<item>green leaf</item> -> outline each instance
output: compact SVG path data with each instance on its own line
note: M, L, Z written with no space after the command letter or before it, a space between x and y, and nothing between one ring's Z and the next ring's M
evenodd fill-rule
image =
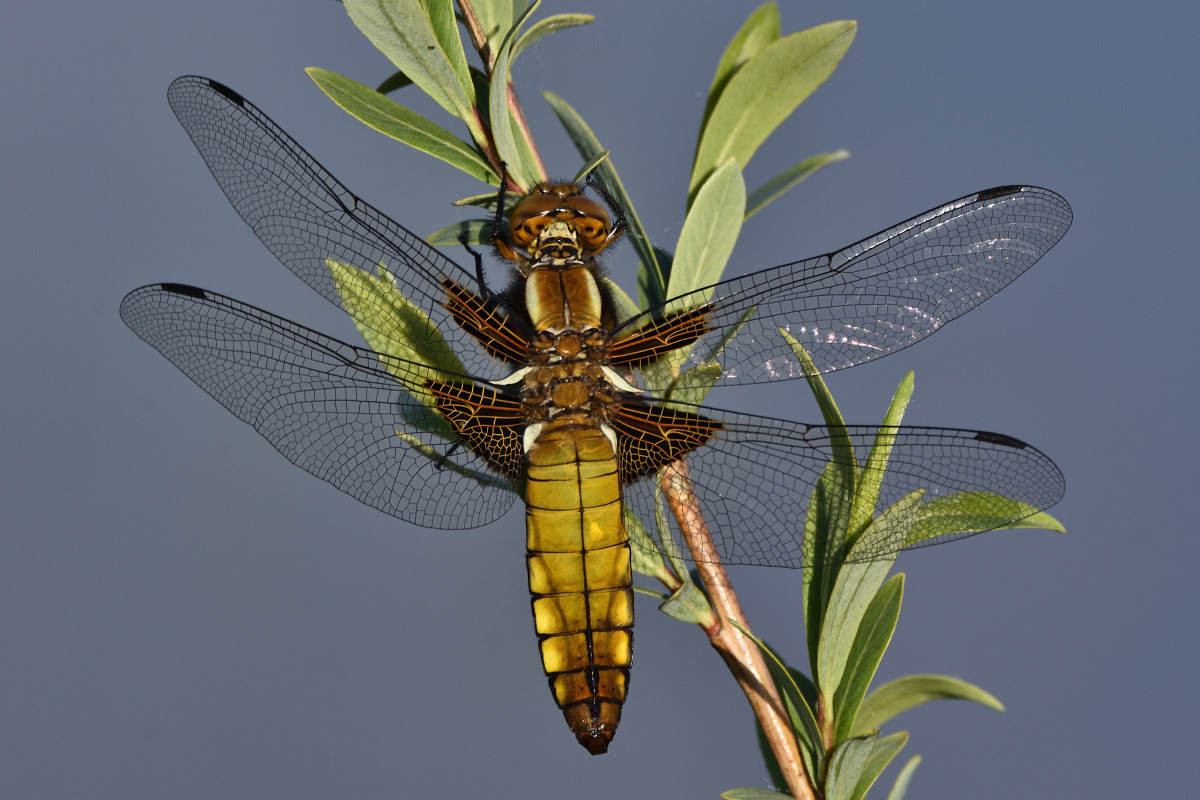
M681 622L698 624L706 628L711 627L715 621L713 610L706 596L691 580L685 582L668 598L659 605L659 610L668 616Z
M776 40L748 61L730 78L714 108L700 138L689 186L689 198L693 197L710 172L732 157L744 168L758 147L793 110L830 76L852 42L856 31L856 23L849 20L825 24Z
M847 663L867 612L895 560L896 547L880 547L877 541L894 542L898 532L906 531L921 501L922 493L918 491L909 494L887 509L869 526L860 539L846 554L847 562L841 566L829 600L818 646L816 682L826 700L825 715L837 720L843 711L835 706L835 699L843 681Z
M810 389L821 411L824 422L828 426L835 463L842 481L841 487L850 498L857 480L858 469L853 449L843 418L832 395L811 358L801 344L785 330L781 328L779 332L798 360Z
M471 125L473 117L474 91L450 2L444 0L344 0L343 5L354 24L394 65L448 112ZM482 142L481 131L472 129L472 136Z
M669 586L677 577L665 566L665 561L654 539L650 535L641 521L627 506L622 506L622 514L626 530L631 542L632 569L636 572L658 580Z
M326 95L347 112L375 130L456 167L479 180L489 183L498 183L499 178L488 162L472 145L432 122L405 108L384 95L349 78L318 68L308 68L306 72Z
M852 800L862 800L883 771L906 744L908 739L908 734L904 731L885 737L876 739L873 747L859 775L858 779L850 796Z
M794 800L792 795L769 789L752 787L745 787L728 790L722 793L720 797L726 800Z
M921 756L914 756L907 762L898 775L888 796L888 800L903 800L916 768L921 763Z
M804 542L805 560L812 567L803 571L802 582L803 609L809 654L814 675L818 674L817 653L828 601L839 570L838 563L844 543L858 471L852 443L835 400L803 346L785 330L780 329L780 334L796 356L828 428L834 459L824 469L811 497L805 523Z
M724 374L722 368L718 365L710 363L706 364L700 364L680 374L681 379L687 376L685 388L672 388L669 398L689 405L699 405L718 379Z
M847 159L850 154L848 150L842 149L836 151L811 157L784 171L748 195L745 219L749 219L754 214L804 180L826 166Z
M413 84L413 81L401 71L398 70L382 82L375 90L381 94L387 94ZM316 68L308 68L306 71Z
M886 474L890 453L905 412L912 396L914 384L914 374L909 370L897 388L874 441L855 488L848 533L850 543L870 524L877 504L880 490Z
M555 32L587 24L594 21L595 17L589 14L577 13L553 15L533 24L528 31L520 37L513 49L512 59L516 59L523 51L543 37Z
M1052 516L1020 501L985 492L962 492L930 500L920 509L905 542L906 547L928 542L939 537L957 534L996 530L1030 528L1044 529L1066 534L1065 527Z
M491 245L492 227L491 221L480 219L468 219L452 223L432 233L425 238L426 242L437 247L459 245L463 243L462 237L466 235L466 244Z
M702 134L715 105L728 82L733 75L741 66L759 53L767 46L777 40L780 34L780 23L778 9L775 3L771 2L761 6L752 13L727 46L718 64L708 96L700 130Z
M571 182L578 185L587 179L593 171L597 169L600 164L608 158L610 154L608 150L604 150L585 162L573 178Z
M850 495L844 484L838 463L830 463L825 466L810 497L805 522L803 547L805 562L813 565L802 572L802 600L807 646L813 675L819 675L817 654L820 648L821 634L830 597L837 580L839 563L836 557L843 549L846 527L849 517Z
M343 306L351 316L368 346L377 353L405 361L410 366L424 366L430 369L426 377L442 379L449 375L465 375L465 369L439 331L420 307L405 298L384 266L380 265L379 274L375 275L347 264L327 259L326 264L341 297ZM411 373L399 374L393 371L410 389L419 390L423 387L414 385Z
M540 0L535 0L519 18L506 35L498 51L491 77L491 84L488 104L494 142L501 159L506 161L510 177L527 190L537 183L545 179L514 119L509 104L509 97L513 48L523 24L540 4Z
M676 297L716 283L720 278L739 234L745 207L745 187L739 167L733 160L728 160L713 173L700 189L686 217L675 251L675 259L667 291L668 297ZM703 302L696 298L689 298L689 302ZM683 310L668 308L666 312ZM706 294L703 301L708 301L710 295Z
M905 576L898 574L888 579L876 593L861 621L844 669L844 676L835 693L834 741L840 741L852 735L853 723L863 699L894 633L900 611Z
M829 762L829 769L825 787L825 800L854 800L856 787L867 768L878 734L874 733L844 741L835 748Z
M627 237L638 256L642 266L639 275L639 285L643 285L646 305L655 305L665 300L665 278L658 257L611 160L606 158L598 167L596 173L597 180L612 197L625 216L628 228ZM548 92L542 95L560 121L580 156L586 161L594 159L605 150L581 116L559 96Z
M901 713L921 704L938 699L958 699L969 700L1001 712L1005 708L993 695L974 685L958 679L939 675L915 675L901 678L890 682L870 693L861 706L853 728L854 734L880 728L883 724Z

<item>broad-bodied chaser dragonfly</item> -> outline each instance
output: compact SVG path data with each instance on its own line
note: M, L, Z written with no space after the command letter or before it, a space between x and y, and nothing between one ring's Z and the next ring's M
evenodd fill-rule
M809 495L825 467L838 456L828 428L684 404L677 396L685 390L790 379L804 374L797 353L779 332L784 329L803 346L820 372L846 368L882 357L923 339L992 296L1039 260L1068 230L1072 212L1061 196L1037 187L1005 186L961 197L838 251L727 280L652 309L625 315L597 271L596 256L623 234L624 218L602 190L598 201L573 183L540 185L512 206L506 230L497 209L496 251L515 266L509 287L493 293L479 265L467 271L349 191L255 106L231 89L205 78L183 77L171 84L168 101L233 206L268 248L303 281L352 315L371 348L355 347L227 297L180 283L151 285L133 291L122 301L121 316L130 328L292 462L373 508L425 527L462 530L496 521L520 497L526 506L528 573L536 631L552 694L581 743L593 754L605 751L618 724L630 668L633 615L630 542L622 512L653 521L658 510L656 473L684 459L698 504L713 525L712 557L729 564L807 567L803 533ZM1061 499L1065 482L1051 459L1012 437L967 430L897 427L880 504L922 489L928 499L961 492L992 493L1044 510ZM853 425L848 432L854 447L868 450L879 428ZM902 549L907 543L900 537L880 542L878 555ZM998 504L990 529L1016 520ZM941 542L980 531L975 529L940 536Z

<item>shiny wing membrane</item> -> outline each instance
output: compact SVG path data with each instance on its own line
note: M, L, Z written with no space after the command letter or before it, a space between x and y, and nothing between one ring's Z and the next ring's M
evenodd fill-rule
M679 297L624 322L614 334L613 361L636 361L630 353L668 338L670 334L695 343L688 359L694 364L715 362L721 369L715 385L734 385L803 377L801 366L779 331L783 329L804 346L821 372L846 368L887 355L919 341L989 298L1033 265L1063 237L1072 221L1071 208L1061 196L1042 188L1009 186L969 195L929 211L836 252L745 275ZM710 383L713 375L703 370L679 379L679 387ZM656 323L669 335L638 336ZM689 308L698 310L673 318L669 315Z
M387 337L394 326L394 312L374 296L357 297L348 302L337 289L326 261L331 260L377 275L381 266L386 269L405 298L423 311L445 339L412 342L412 346L436 351L450 345L469 373L485 378L499 378L512 370L478 348L471 334L458 325L445 305L448 292L463 289L473 297L477 278L355 195L328 172L270 118L235 91L215 81L195 75L176 78L167 91L169 104L233 207L270 251L304 282L370 328ZM522 326L520 319L503 314L509 328ZM523 347L529 336L521 333L511 347ZM487 310L472 313L487 316Z
M685 457L694 493L713 537L716 557L725 564L800 568L818 565L803 536L813 490L828 464L849 460L837 452L829 428L674 403L672 407L694 413L702 422L698 432L709 440ZM905 541L903 527L875 529L869 546L858 551L859 559L868 560L911 547L936 544L1004 527L1057 503L1065 493L1065 481L1058 467L1044 453L1012 437L978 431L923 427L898 427L882 485L876 514L913 491L924 490L923 508L930 509L929 502L961 493L989 493L997 496L971 496L971 515L954 516L953 500L941 500L946 533L916 542ZM658 504L656 476L652 473L624 487L623 499L645 525L653 524ZM873 426L846 426L857 462L864 461L881 428ZM658 514L675 525L670 514ZM846 471L832 470L832 479Z
M504 514L516 498L511 482L491 469L418 394L430 379L430 368L354 347L248 305L208 291L175 283L138 288L123 299L120 310L122 321L212 397L253 428L291 462L368 505L405 520L430 528L459 529L486 525ZM497 432L520 457L520 437L514 424Z

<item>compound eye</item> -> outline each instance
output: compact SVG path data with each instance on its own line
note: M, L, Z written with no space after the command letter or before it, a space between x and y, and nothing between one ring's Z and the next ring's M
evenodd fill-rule
M606 210L597 202L587 197L581 196L576 196L565 199L564 205L576 214L573 224L580 237L582 243L588 250L601 246L607 237L610 227L610 218Z
M519 247L525 248L536 239L560 205L559 197L539 192L522 198L513 208L509 217L509 225L513 243Z

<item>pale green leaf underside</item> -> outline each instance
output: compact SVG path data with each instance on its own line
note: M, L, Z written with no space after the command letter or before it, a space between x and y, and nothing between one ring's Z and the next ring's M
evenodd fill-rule
M417 0L345 0L343 4L355 26L401 71L449 113L465 121L473 116L474 92L466 60L449 3L426 4Z
M677 297L717 282L724 270L740 231L745 205L745 188L740 169L735 161L729 159L713 173L700 189L687 215L676 247L674 263L667 292L669 297ZM693 298L691 302L699 303L708 300L707 296L702 299Z

